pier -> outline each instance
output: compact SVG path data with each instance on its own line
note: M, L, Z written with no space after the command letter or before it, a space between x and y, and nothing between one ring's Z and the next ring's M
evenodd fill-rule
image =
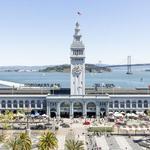
M16 88L23 87L25 85L23 84L17 83L9 81L0 80L0 85L3 85Z

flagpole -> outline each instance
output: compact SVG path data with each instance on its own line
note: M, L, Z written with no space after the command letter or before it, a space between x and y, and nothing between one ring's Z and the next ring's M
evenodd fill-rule
M80 19L79 18L81 17L82 13L79 11L78 10L76 14L77 18L76 16L76 22L78 22L79 21L80 23Z

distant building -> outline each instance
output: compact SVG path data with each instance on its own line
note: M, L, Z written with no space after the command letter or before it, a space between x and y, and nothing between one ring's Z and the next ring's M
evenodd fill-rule
M113 111L135 112L140 111L147 111L150 107L150 94L141 95L143 94L136 94L132 95L128 94L124 95L110 95L106 94L100 95L86 95L85 92L85 48L81 40L81 36L79 33L80 29L79 27L79 23L76 23L75 32L72 45L71 46L71 52L70 57L71 69L70 78L71 76L70 88L71 90L70 95L45 95L37 95L34 93L24 94L20 94L14 95L12 91L12 95L4 94L0 94L0 111L2 112L6 110L11 110L15 111L19 109L28 109L28 108L32 109L32 113L35 113L37 111L41 113L45 113L52 117L79 117L101 117L106 116L108 112Z

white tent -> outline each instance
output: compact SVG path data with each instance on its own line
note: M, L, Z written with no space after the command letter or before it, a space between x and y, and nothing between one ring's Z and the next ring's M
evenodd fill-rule
M44 117L48 118L49 116L45 114L43 114L42 117Z
M123 115L121 113L117 112L115 112L114 115L116 117L123 117Z

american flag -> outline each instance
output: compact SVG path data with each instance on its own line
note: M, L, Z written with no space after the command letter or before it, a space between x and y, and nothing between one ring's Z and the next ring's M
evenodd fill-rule
M79 16L83 14L79 13L81 12L77 12L77 13Z

